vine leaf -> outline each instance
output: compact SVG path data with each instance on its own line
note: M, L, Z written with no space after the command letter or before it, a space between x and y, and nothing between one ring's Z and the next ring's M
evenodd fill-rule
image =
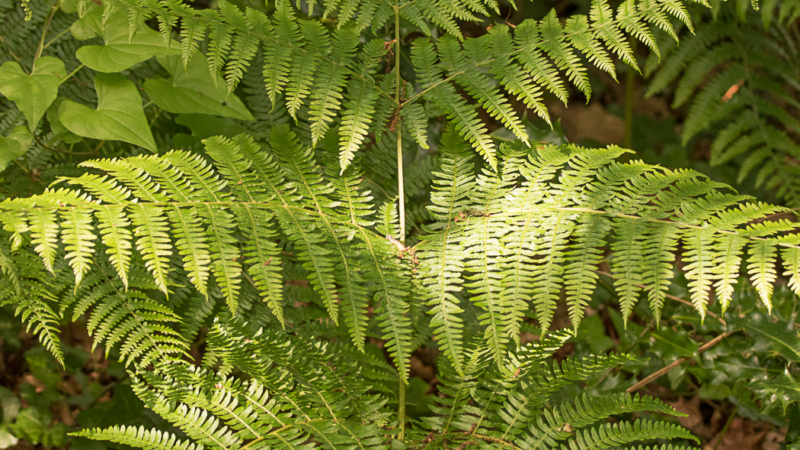
M98 106L96 110L66 99L59 108L58 116L62 124L70 131L76 135L94 139L109 140L119 140L143 147L154 152L157 150L154 139L143 111L140 96L135 85L121 74L97 74L95 78L95 87L98 97Z
M171 75L172 79L148 79L144 84L144 88L153 102L161 108L172 113L189 113L221 116L250 121L255 120L241 100L235 94L229 94L223 77L217 72L217 83L212 79L209 73L206 62L200 58L194 58L190 60L185 70L180 56L158 56L158 61Z
M0 172L13 160L25 154L30 146L33 136L24 125L15 127L10 135L6 137L0 136Z
M58 111L61 105L66 98L64 97L57 97L47 110L46 115L49 124L53 135L52 140L58 139L65 143L70 144L80 142L84 139L72 133L62 124L58 116Z
M86 38L94 37L89 30L103 37L106 45L92 45L84 46L77 50L76 55L79 60L88 67L99 72L114 73L125 70L156 55L180 55L180 50L176 47L168 48L161 34L147 27L143 27L130 38L129 34L127 13L122 9L109 18L105 25L102 22L102 8L96 8L72 26L82 30L81 37Z
M30 130L34 130L50 105L57 96L59 84L66 75L64 62L57 58L45 56L35 61L33 72L29 75L24 73L19 63L12 61L7 62L0 67L0 92L15 103L17 107L25 116L28 122Z

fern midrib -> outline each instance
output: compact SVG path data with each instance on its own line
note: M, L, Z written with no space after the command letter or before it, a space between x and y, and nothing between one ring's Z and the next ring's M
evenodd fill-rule
M550 295L551 285L555 284L553 273L558 259L564 254L563 249L563 244L559 244L558 240L558 235L564 231L561 227L567 212L561 211L557 216L554 224L550 231L550 237L545 239L545 243L549 246L543 265L545 268L545 283L542 291L545 298L544 310L547 317L551 317L549 311L554 309L555 305L551 305ZM543 334L547 332L550 324L550 320L544 320L543 323L548 325L542 327ZM567 226L571 225L568 221ZM560 292L561 286L558 286Z
M402 334L397 324L398 320L395 316L394 310L391 306L391 300L392 296L383 270L383 266L380 261L376 253L369 235L366 233L366 229L362 227L357 227L374 263L374 267L380 277L380 286L384 293L384 298L386 302L386 311L390 316L390 320L392 332L396 338L395 344L398 356L398 367L400 368L401 378L406 369L406 365L404 355L409 352L406 350L401 350L406 347L401 338ZM351 220L353 225L355 225L355 209L349 184L345 182L342 189L347 199L349 208L351 209ZM358 324L358 318L356 317L354 323Z
M544 206L527 209L518 209L513 212L497 213L491 214L492 217L518 217L522 215L531 216L536 213L544 213L558 211L572 212L603 215L609 217L623 218L634 220L643 220L650 223L665 223L688 229L705 230L714 230L716 234L736 236L738 231L716 227L709 227L665 219L658 219L627 214L577 207L561 207L557 208ZM238 201L198 202L175 202L163 201L143 203L108 204L102 206L108 207L155 206L153 207L192 206L205 205L229 207L239 205L244 205L268 208L281 208L290 212L294 210L331 218L335 218L326 213L289 205L276 187L270 183L273 190L283 203L279 204L255 201L244 202ZM88 209L97 209L100 205L90 202L56 207L50 207L35 205L28 209L33 210L44 211L65 209L73 206ZM473 216L469 212L465 212L468 216L466 220L456 223L452 221L441 231L442 235L446 231L465 227L469 225ZM381 237L374 231L348 221L341 221L335 223L355 228ZM800 245L782 241L777 243L779 247L800 249ZM769 240L769 238L754 236L746 236L746 239L754 241ZM425 240L411 247L413 251ZM268 178L261 178L269 183ZM294 215L290 213L292 217L296 219Z
M713 230L716 234L731 235L737 235L737 231L743 231L709 226L695 225L690 223L671 220L669 219L659 219L628 214L577 207L555 207L542 206L529 209L517 209L512 212L498 213L491 214L491 217L518 217L524 215L531 215L536 213L569 212L573 212L591 214L598 214L614 218L621 218L635 220L642 220L649 223L663 223L675 225L681 228L703 230ZM443 228L442 232L449 229L463 228L469 225L470 220L474 217L482 217L484 214L476 215L466 211L467 219L456 223L452 221L449 225ZM786 242L778 242L778 246L789 248L800 248L800 244L793 244ZM746 236L746 239L756 241L769 240L771 239L757 236ZM412 247L414 250L421 242Z
M197 251L198 247L195 243L194 234L189 232L189 227L180 211L176 206L174 209L176 219L180 221L180 226L187 231L184 238L188 244L187 249L190 253L195 266L194 270L189 273L194 277L199 285L201 282L203 287L201 290L198 286L198 291L206 297L206 300L208 297L206 287L207 278L208 274L206 272L206 279L203 278L203 272L200 265Z
M128 271L124 260L127 259L130 263L130 249L132 245L128 245L128 250L117 244L124 242L128 242L128 240L122 236L118 229L117 223L111 223L106 232L101 231L100 234L104 237L110 233L115 246L108 248L116 250L116 255L111 255L109 258L116 267L124 284L126 289L128 288ZM118 219L120 216L113 216L112 209L104 204L101 208L105 209L109 218ZM123 213L124 208L116 208L117 213ZM117 260L116 264L114 260Z
M189 414L186 410L183 415L177 413L166 408L163 408L167 410L165 415L170 415L175 417L174 422L178 423L182 422L186 424L193 424L192 428L198 431L203 435L209 440L215 443L222 449L228 450L231 448L226 446L215 437L213 433L209 433L204 426L198 426L190 421L186 419L185 414Z
M320 363L317 361L319 367L328 372L334 378L341 388L342 392L346 393L350 400L353 407L358 414L362 419L362 424L364 423L363 414L358 406L358 402L355 401L355 398L347 387L345 381L333 367L325 363ZM337 417L336 415L330 407L328 408L333 418L336 419ZM329 404L323 399L327 407ZM317 390L318 395L322 396Z
M448 238L451 230L444 230L441 248L437 253L439 254L440 264L439 276L436 284L442 288L441 293L434 300L440 309L445 331L447 338L445 347L449 348L453 363L457 371L460 373L462 372L462 364L458 357L460 352L456 352L455 346L455 338L451 323L452 321L446 307L443 303L449 302L447 298L447 291L444 289L447 285L447 280L445 276L448 261L447 254Z
M324 222L327 229L331 236L339 254L344 267L344 273L347 281L346 285L351 286L356 284L352 281L350 264L341 243L341 240L336 238L337 234L334 228L328 219L329 215L324 213L321 205L313 186L309 185L307 178L303 174L303 169L297 163L297 159L293 158L290 161L291 165L294 166L296 173L301 174L299 178L308 193L313 201L319 216ZM350 304L357 305L357 299L355 298L353 289L344 289L348 293ZM334 310L332 305L329 308L334 323L338 324L338 317L333 317ZM338 308L334 311L338 313ZM332 295L330 298L333 299Z
M235 64L226 68L226 72L231 75L235 81L236 74L241 71L250 64L246 64L244 60L244 56L247 52L248 47L253 44L253 37L251 34L247 33L244 41L234 42L234 46L239 48L238 49L237 57L231 59ZM233 90L233 84L229 82L228 93L229 95Z
M482 227L479 223L482 238L480 246L482 251L479 253L482 255L483 283L490 292L485 294L489 304L488 311L491 317L492 333L496 357L500 358L503 347L500 337L502 324L501 320L497 319L496 302L495 293L492 288L493 286L489 261L489 252L486 251L487 247L487 243L490 239L490 217L483 217ZM486 197L483 206L483 211L489 211L491 205L495 200L497 195L500 190L500 186L504 179L502 178L492 184L492 188ZM500 290L497 294L502 293L502 286ZM501 321L499 326L498 321Z
M305 425L315 431L315 435L322 438L327 444L328 444L329 448L335 449L336 447L332 441L327 437L327 433L324 433L317 429L314 425L310 424Z
M280 399L293 407L308 420L312 420L309 415L305 412L304 408L299 404L290 396L286 394L286 389L282 386L278 386L268 382L262 382L267 379L266 372L261 372L259 377L253 377L259 380L259 384L262 385L273 398L280 398ZM267 357L267 361L261 360L256 368L261 369L265 368L268 370L273 367L274 361L270 361ZM252 360L253 359L243 360L238 360L239 364L244 367L248 367L253 371ZM285 424L276 416L268 411L268 414L274 417L282 426L281 428L291 427L293 424ZM257 400L253 400L248 394L248 399L249 399L256 404ZM268 387L272 384L272 388Z
M339 426L347 432L353 439L361 450L366 450L364 446L362 444L362 439L358 438L353 432L350 428L345 425L347 423L344 421L340 422L339 421ZM363 416L362 419L362 425L364 424L363 420Z
M211 408L215 406L220 409L226 412L245 428L257 439L263 437L249 425L248 421L245 420L238 414L226 404L219 402L215 402L209 401Z
M446 423L442 430L442 434L447 433L449 429L456 411L456 409L458 406L458 402L462 400L460 396L461 393L467 383L462 377L454 396L453 397L453 406L450 410L450 414Z
M96 240L97 236L90 233L93 227L89 223L89 230L81 227L79 213L72 207L69 211L69 222L71 222L70 232L74 234L72 242L66 242L67 246L71 243L74 247L74 256L71 260L81 265L74 268L76 280L75 281L75 289L77 289L83 277L83 273L86 268L88 261L85 255L87 247L90 252L94 249L90 244ZM91 235L94 239L86 243L86 238ZM82 233L85 230L87 234Z
M158 255L159 251L159 246L154 236L153 224L150 216L147 212L144 204L137 203L142 219L142 224L147 228L147 233L137 236L137 244L144 240L152 257L150 262L157 273L155 275L157 284L163 291L167 292L167 277L168 269L163 266L161 256Z
M470 436L481 440L488 443L497 444L503 447L509 447L514 450L523 450L522 448L517 446L510 442L505 441L501 439L473 432ZM454 435L463 438L465 433L458 431L460 432L454 432L442 433L437 436L440 438L446 440L448 435ZM423 450L428 448L428 445L433 444L434 442L438 443L438 440L427 443L422 448Z
M249 403L255 407L261 410L269 416L276 421L282 426L287 425L282 421L281 421L279 417L263 405L258 399L254 399L249 393L242 394Z
M502 353L504 347L500 339L502 332L502 321L497 317L499 314L496 295L503 291L501 286L499 293L495 293L493 289L494 284L492 281L489 259L489 253L487 250L487 243L490 239L490 230L489 228L490 218L486 217L483 222L482 233L481 252L482 258L481 262L483 270L483 276L482 280L484 285L489 290L486 294L487 303L489 303L487 310L491 317L492 339L495 352L495 357L499 359Z
M362 80L362 87L359 91L359 96L356 102L355 100L355 109L352 109L353 125L352 123L353 130L348 137L344 147L349 151L354 151L359 150L355 140L359 137L357 126L359 123L363 123L364 109L366 109L368 105L363 100L367 91L363 86L367 83ZM340 172L343 173L344 169ZM351 148L355 146L355 149Z
M248 202L202 202L208 204L214 204L226 206L230 206L238 204L261 206L271 206L285 209L305 243L306 247L310 250L313 246L305 230L295 214L292 213L292 209L309 213L318 213L320 216L325 214L321 211L311 211L306 208L298 207L290 207L280 189L274 185L268 174L263 171L260 164L254 164L251 168L259 175L259 179L262 180L269 185L272 191L282 203L278 205L274 205L266 204L254 201ZM324 273L317 264L316 258L311 257L310 261L313 265L318 277L320 281L319 285L324 291L327 298L333 298L333 296L324 280ZM251 200L255 200L247 186L246 182L233 163L228 160L227 167L236 174L243 189Z
M662 267L663 262L662 258L669 254L668 248L666 247L669 237L670 225L663 225L659 231L658 238L658 245L653 254L656 258L651 269L653 273L653 289L649 290L649 293L653 295L657 300L663 297L663 293L661 290L663 284L668 282L668 277L666 277ZM655 309L655 317L660 319L660 309Z
M252 247L257 251L257 257L259 261L268 261L267 257L261 250L266 247L261 245L261 236L257 228L258 221L252 212L251 207L248 205L243 208L247 213L250 222L253 226L253 230L248 235L248 239L256 244ZM265 273L264 283L266 283L270 298L269 301L272 304L275 311L281 311L280 304L280 294L274 292L273 285L269 281ZM283 313L280 314L276 314L285 328ZM251 278L251 284L257 288ZM248 271L243 271L243 273L248 273Z
M226 255L225 246L234 249L236 257L240 256L237 246L233 246L222 239L228 232L221 225L220 211L213 209L210 205L205 205L208 214L206 221L214 232L210 235L219 248L219 254L223 257L215 261L212 259L212 266L217 266L215 269L219 272L218 277L224 277L226 286L220 286L224 295L226 296L231 310L235 310L234 305L237 304L233 294L236 287L234 282L236 277L231 275L231 268L236 267L239 263L229 257L231 254ZM224 293L227 289L230 295Z

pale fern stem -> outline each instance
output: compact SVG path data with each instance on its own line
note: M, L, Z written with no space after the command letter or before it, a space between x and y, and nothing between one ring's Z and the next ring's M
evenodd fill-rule
M395 128L396 132L397 156L398 186L399 239L402 245L405 245L405 211L403 166L402 133L400 111L401 107L400 100L401 85L400 64L400 13L399 0L395 0L394 7L395 45L395 102L397 106L396 114L395 118L396 122ZM398 397L399 435L399 440L403 443L405 436L405 416L406 412L405 403L405 382L402 376L399 379Z
M626 77L625 106L623 148L630 149L632 148L633 129L633 109L635 82L637 72L631 67L628 67L628 71ZM632 39L632 45L631 43L632 52L636 53L638 40ZM629 153L622 156L624 162L630 159Z
M404 244L405 242L405 214L403 168L402 136L401 119L400 111L402 106L400 103L401 81L400 68L400 40L399 11L398 0L395 0L395 84L395 101L397 105L396 118L396 125L397 159L398 175L398 185L399 203L398 207L399 211L399 226L400 230L399 241Z

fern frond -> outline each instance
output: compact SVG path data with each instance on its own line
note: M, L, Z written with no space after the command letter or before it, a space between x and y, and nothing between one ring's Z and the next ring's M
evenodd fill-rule
M190 16L183 18L183 25L180 32L181 36L181 53L184 69L186 69L190 60L198 49L198 42L201 42L205 38L206 28L205 22L194 16Z
M463 311L458 305L458 299L454 293L460 291L461 274L465 257L462 231L447 229L419 243L417 251L420 262L418 272L421 282L422 297L431 308L431 326L435 335L439 337L442 346L457 372L463 373L461 357L462 344L461 329L463 328L462 321L457 315ZM473 186L470 179L474 170L470 163L471 157L464 146L454 135L454 131L450 129L443 140L441 163L441 172L433 174L438 178L433 181L434 188L429 209L434 216L441 220L455 220L468 204L467 197Z
M205 447L201 445L197 445L188 441L182 441L176 438L174 434L157 430L148 430L141 426L137 427L133 426L127 427L123 425L104 429L94 428L96 429L86 428L74 433L74 435L101 441L107 441L129 445L148 450L203 450Z
M668 57L656 73L647 94L648 96L665 89L670 82L677 80L673 107L690 104L682 139L685 144L700 132L713 126L720 129L712 143L712 165L735 163L739 169L739 181L753 176L757 185L776 190L781 199L794 206L796 202L793 188L795 177L785 158L795 159L800 153L800 147L793 136L800 128L800 124L790 111L798 108L797 104L784 105L777 99L795 96L796 84L784 81L796 78L796 68L793 60L786 51L787 40L773 30L767 28L752 15L740 14L738 20L728 19L735 12L725 6L720 12L724 18L707 24L703 24L696 36L691 37Z
M748 252L750 255L748 269L753 285L756 289L760 298L771 312L772 306L771 298L773 291L773 285L777 277L776 266L775 268L777 252L776 243L771 240L765 239L753 242L749 245Z
M310 109L310 120L312 136L312 144L316 145L326 133L337 111L341 108L343 97L342 93L346 83L346 74L345 65L346 61L353 57L358 41L358 36L353 29L342 29L334 32L331 41L331 58L335 64L322 66L312 90Z
M597 0L592 2L590 17L594 23L595 29L595 35L607 45L612 52L617 54L622 60L636 70L640 72L629 43L625 40L621 31L612 23L613 17L613 13L606 0ZM620 12L617 14L622 17L621 24L623 28L633 28L634 34L643 32L635 26L630 14L633 12L630 8L626 8L627 3L622 3Z
M425 39L415 40L412 50L412 61L419 74L420 80L425 91L425 98L445 110L447 117L454 121L456 131L474 145L491 167L496 168L495 146L489 137L485 128L477 118L477 114L456 92L454 87L446 82L440 83L443 70L437 64L437 55L431 43Z
M21 321L26 324L26 331L34 334L45 349L51 353L59 364L63 367L65 362L58 329L61 323L61 316L54 308L58 301L60 286L46 283L47 276L41 265L31 260L29 255L23 255L12 259L3 253L2 270L3 276L0 280L0 306L11 305L16 307L14 314L20 317ZM68 278L62 275L62 280Z
M590 449L606 448L607 446L633 442L641 440L658 439L671 439L678 438L691 439L699 443L699 440L686 430L678 425L642 420L637 420L633 423L623 422L618 424L601 426L588 430L579 431L575 440L569 441L569 448L575 450L583 448Z
M364 81L354 80L349 83L344 106L345 110L340 131L340 151L339 162L342 172L348 167L356 152L364 141L368 132L369 123L375 111L374 106L379 94Z

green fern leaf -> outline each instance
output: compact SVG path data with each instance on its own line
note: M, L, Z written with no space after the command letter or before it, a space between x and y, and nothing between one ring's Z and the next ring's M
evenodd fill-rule
M335 115L339 111L343 97L342 92L345 86L347 70L345 64L352 57L358 43L358 36L354 29L347 28L339 30L333 34L332 41L331 57L333 64L327 64L322 67L312 90L312 98L310 106L310 121L312 137L312 144L316 145L326 133Z
M593 24L595 35L601 40L626 63L639 72L641 72L633 54L630 45L624 37L621 31L614 22L613 13L606 0L594 0L591 5L590 17ZM630 16L627 20L629 26L634 26ZM623 27L626 22L626 18L622 18ZM625 10L623 5L621 11L630 12Z
M157 430L148 430L141 426L137 428L136 426L127 427L123 425L104 429L95 428L97 429L85 428L73 435L96 440L107 441L129 445L148 450L201 450L205 447L201 445L196 445L190 442L178 440L174 434Z

